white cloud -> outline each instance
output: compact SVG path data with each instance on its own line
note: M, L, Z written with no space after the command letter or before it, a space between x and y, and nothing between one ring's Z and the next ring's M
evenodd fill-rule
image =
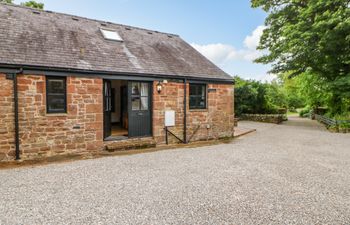
M265 26L258 26L252 33L245 38L242 45L245 47L238 49L231 45L227 44L219 43L203 45L192 43L191 45L198 51L214 63L223 69L231 68L239 62L244 62L245 67L248 63L249 67L260 66L253 63L254 60L264 54L264 51L256 50L256 48L258 45ZM256 79L264 80L268 80L267 69L265 74L254 74ZM238 72L233 71L234 75Z
M244 41L244 45L249 49L252 50L256 50L256 48L259 44L260 39L261 35L262 37L263 31L266 27L261 25L262 26L258 26L252 33L252 35L247 36Z
M236 54L236 51L233 46L219 43L215 44L201 45L193 43L191 45L198 51L206 57L213 62L218 65L222 65L226 61Z
M230 60L241 60L252 61L261 56L262 56L263 52L256 49L265 26L258 26L252 33L252 34L247 36L243 42L245 47L237 50L234 46L220 43L204 45L200 45L193 42L191 45L210 60L216 64L221 65L225 63Z
M258 80L266 82L270 82L277 78L277 75L273 74L266 74L262 75L256 79Z

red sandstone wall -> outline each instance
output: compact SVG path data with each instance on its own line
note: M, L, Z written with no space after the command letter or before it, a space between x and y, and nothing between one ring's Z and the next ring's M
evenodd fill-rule
M46 114L46 87L45 76L38 76L22 75L18 76L19 116L20 136L21 158L25 159L29 158L69 153L99 150L103 148L103 108L102 85L102 79L79 78L75 77L67 77L67 114ZM5 97L11 94L11 86L13 81L4 79L0 76L1 82L0 87L5 86L0 90L6 90L6 92L1 92L0 98L2 114L6 112L6 117L0 118L1 124L5 123L5 129L1 127L0 132L7 132L6 136L1 135L0 144L1 148L0 153L12 156L14 151L13 140L13 119L12 97ZM4 109L3 105L7 106Z
M199 124L200 128L194 137L194 140L200 140L215 139L229 137L233 137L234 121L234 102L233 85L213 84L209 84L207 89L215 89L215 92L209 92L207 101L208 107L204 110L189 110L189 113L187 125L189 128L189 134L190 136L195 129Z
M199 129L190 141L215 139L233 136L234 122L234 99L233 86L229 84L209 84L207 89L216 89L216 92L208 92L207 103L207 109L199 110L190 110L188 101L189 89L189 85L187 85L187 141L191 136L199 125ZM182 139L183 137L183 123L184 109L183 105L184 93L183 83L177 83L171 82L167 84L163 84L163 90L159 95L156 90L157 82L154 82L153 125L153 133L157 143L165 143L164 118L164 112L167 110L176 110L176 126L169 129ZM173 137L169 138L173 142L177 141Z
M5 160L9 160L14 159L15 155L14 136L14 113L13 90L13 80L7 80L5 74L0 74L0 161Z
M19 75L18 79L19 115L21 157L24 159L62 154L103 150L103 110L102 79L67 77L67 114L46 114L46 93L45 76L27 75ZM217 91L208 93L208 107L204 110L189 110L187 101L187 139L191 137L195 129L199 126L200 128L190 141L213 139L232 136L234 124L233 97L233 85L211 84L207 86ZM158 94L155 87L158 82L154 82L153 111L153 134L157 143L165 143L164 120L164 110L176 110L176 126L170 129L182 139L183 137L183 98L184 94L183 83L170 82L164 85L162 93ZM0 161L13 160L15 155L14 136L14 125L13 80L5 80L5 75L0 73ZM170 142L176 142L174 138L170 137ZM190 88L187 84L187 96Z
M183 117L184 113L183 108L184 92L183 83L173 83L163 84L163 88L161 93L159 95L156 89L157 82L154 82L153 85L154 86L153 91L153 135L157 143L165 143L164 119L164 115L166 110L176 110L175 119L176 127L169 129L179 137L183 139ZM172 136L170 140L173 140Z

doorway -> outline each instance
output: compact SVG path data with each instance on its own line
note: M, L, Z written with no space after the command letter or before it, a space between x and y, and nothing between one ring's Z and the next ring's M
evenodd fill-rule
M124 139L128 138L128 113L127 88L128 82L121 80L104 80L104 139Z
M140 82L120 80L104 80L103 88L104 98L104 138L106 141L119 140L123 140L132 137L144 137L152 135L152 103L151 105L152 97L152 82Z

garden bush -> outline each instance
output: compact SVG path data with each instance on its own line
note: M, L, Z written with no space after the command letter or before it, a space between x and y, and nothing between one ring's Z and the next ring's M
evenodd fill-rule
M310 108L306 107L307 108L304 108L299 111L299 116L305 118L305 117L309 117L310 116L310 112L311 112Z
M238 117L243 114L285 114L287 106L287 98L282 90L282 86L276 82L268 83L263 83L259 81L251 80L244 80L238 77L235 77L236 84L235 87L235 113Z

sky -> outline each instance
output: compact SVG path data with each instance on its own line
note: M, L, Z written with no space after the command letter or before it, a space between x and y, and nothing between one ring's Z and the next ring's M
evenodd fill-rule
M268 75L269 65L264 65L253 63L254 59L262 54L262 52L255 50L264 27L264 22L266 15L261 9L251 9L249 0L154 0L54 0L36 0L45 4L45 10L49 10L64 13L139 27L165 32L177 34L222 69L231 75L238 75L244 78L262 80L271 80L273 75ZM15 3L20 3L20 0L15 0Z

